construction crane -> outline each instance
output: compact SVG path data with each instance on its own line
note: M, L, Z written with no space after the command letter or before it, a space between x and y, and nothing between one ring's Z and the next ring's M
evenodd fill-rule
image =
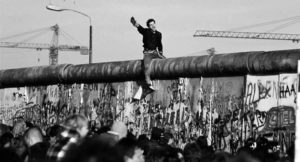
M300 41L300 34L292 34L274 33L268 33L250 32L243 32L225 31L221 31L203 30L197 30L193 36L196 37L211 37L230 38L234 38L253 39L261 39L280 40L288 40L299 43L298 42Z
M287 40L299 43L300 39L300 34L294 34L278 33L274 33L274 31L285 28L292 25L300 22L300 16L293 16L295 17L283 18L285 19L274 20L257 24L250 25L233 29L227 30L228 31L207 30L196 30L196 31L193 36L196 37L210 37L229 38L233 38L252 39L259 39L280 40ZM260 27L265 26L269 26L267 25L271 25L272 29L262 33L260 32L246 32L236 31L239 30L243 30L247 29Z
M54 33L50 44L34 43L14 42L0 42L0 47L5 48L23 48L41 50L45 50L43 49L49 50L49 64L52 65L56 65L58 62L58 51L81 51L79 52L83 55L88 55L88 49L86 46L72 45L59 45L58 42L59 33L60 33L59 27L56 23L56 25L50 27L50 28ZM28 34L29 32L25 33ZM21 35L23 34L18 34Z

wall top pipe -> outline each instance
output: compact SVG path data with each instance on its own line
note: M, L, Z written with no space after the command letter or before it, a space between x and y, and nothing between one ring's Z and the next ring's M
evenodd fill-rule
M270 51L265 52L261 51L255 52L246 52L223 54L187 57L170 58L161 60L157 59L153 61L151 68L151 79L175 79L179 77L201 77L238 76L250 74L257 75L269 75L283 73L297 73L297 60L300 60L300 49L294 49L292 50ZM77 65L65 64L49 66L42 66L14 69L0 70L0 88L29 86L48 85L54 84L91 83L113 82L134 81L143 79L142 60L132 60L130 61L125 61L85 64Z

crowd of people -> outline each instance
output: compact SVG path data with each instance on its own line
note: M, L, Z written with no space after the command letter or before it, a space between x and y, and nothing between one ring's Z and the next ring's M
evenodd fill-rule
M126 124L117 120L110 126L103 126L98 129L90 128L90 124L87 118L82 115L76 114L69 117L60 125L54 125L44 130L20 118L15 123L13 127L2 124L0 126L0 161L3 162L294 162L294 144L284 154L273 147L267 139L262 137L255 139L248 139L240 149L234 154L214 149L213 147L208 145L206 136L200 136L192 141L186 142L184 146L179 144L180 142L175 139L172 133L160 128L153 127L150 135L142 134L137 137L128 131Z

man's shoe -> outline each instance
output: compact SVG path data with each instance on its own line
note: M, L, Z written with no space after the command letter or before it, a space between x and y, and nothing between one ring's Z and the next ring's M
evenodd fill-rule
M141 100L143 92L143 88L140 86L138 89L138 90L134 96L133 99L136 100Z
M155 89L151 84L148 88L153 91L155 91Z

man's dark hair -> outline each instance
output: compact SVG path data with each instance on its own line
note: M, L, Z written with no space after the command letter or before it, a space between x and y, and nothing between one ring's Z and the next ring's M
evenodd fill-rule
M149 18L151 19L148 19L146 23L147 27L150 27L150 23L153 22L155 23L155 20L153 18Z

